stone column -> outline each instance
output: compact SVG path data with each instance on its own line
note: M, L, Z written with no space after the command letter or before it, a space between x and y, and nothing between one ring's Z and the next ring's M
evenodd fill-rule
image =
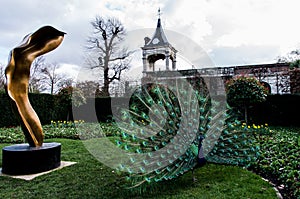
M170 56L168 51L166 51L166 70L169 71L169 62Z

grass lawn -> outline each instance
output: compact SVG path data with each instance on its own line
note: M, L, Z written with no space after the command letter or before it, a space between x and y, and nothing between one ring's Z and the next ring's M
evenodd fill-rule
M195 174L198 182L193 182L191 172L175 180L162 182L151 186L146 187L144 192L130 191L123 188L124 183L120 176L111 169L103 165L92 156L85 148L81 140L61 139L46 139L45 142L58 142L62 144L61 160L66 161L75 161L78 163L36 178L30 181L21 180L3 176L0 177L0 198L102 198L158 198L209 198L207 199L216 198L246 198L257 198L272 199L277 197L275 191L269 183L262 180L260 176L243 169L239 167L209 164L196 170ZM0 144L0 148L12 144L7 143L5 144Z

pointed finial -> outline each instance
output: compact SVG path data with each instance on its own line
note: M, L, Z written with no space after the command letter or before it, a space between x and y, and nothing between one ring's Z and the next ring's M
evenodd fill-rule
M161 15L161 11L159 6L158 13L159 19Z
M161 27L161 21L160 16L161 18L161 11L159 6L158 13L158 21L157 26L158 28Z

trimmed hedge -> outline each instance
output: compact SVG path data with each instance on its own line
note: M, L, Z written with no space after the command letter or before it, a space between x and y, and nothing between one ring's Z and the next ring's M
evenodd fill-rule
M262 124L266 123L273 126L300 126L299 118L298 116L300 113L300 95L290 94L285 94L283 95L268 95L266 101L261 103L258 103L249 108L249 113L248 111L250 122L256 124ZM112 115L117 112L119 108L124 107L128 108L129 98L123 97L117 98L105 98L87 99L87 104L86 104L74 109L75 110L74 117L75 120L84 120L88 122L92 122L99 121L104 122L111 119Z
M19 123L16 118L12 111L12 108L10 103L10 99L8 95L4 92L1 91L0 94L0 112L1 118L0 123L0 127L6 127L15 126L19 125Z
M299 118L300 110L300 95L294 94L285 94L281 95L277 94L275 95L268 95L266 102L259 103L250 108L249 112L249 116L250 116L252 121L257 124L267 123L274 126L300 126Z
M42 124L50 124L52 120L66 120L68 116L69 111L67 110L70 105L70 101L66 100L64 96L53 95L47 94L41 94L29 93L29 99L32 106L36 112ZM12 110L10 97L4 92L0 92L0 115L1 113L0 127L18 126L19 122L15 116Z
M78 107L73 107L73 110L74 120L83 120L87 122L104 122L111 121L112 117L112 115L116 114L118 110L119 110L123 107L128 109L129 98L125 97L120 97L114 98L108 97L104 97L102 98L89 98L85 101L88 103L82 105Z
M76 120L83 120L87 122L95 122L99 121L104 122L111 120L112 116L119 108L124 107L128 108L129 98L124 97L114 98L97 98L87 99L87 103L82 105L79 107L72 107L70 98L63 95L37 94L30 93L29 96L30 101L34 109L37 113L40 119L42 124L50 124L51 120L56 121L63 120L61 121ZM249 108L249 117L252 123L259 124L267 123L274 126L300 126L298 115L300 112L300 95L284 94L286 95L268 95L267 100L264 102L257 104ZM1 113L0 127L18 126L20 124L12 112L10 100L6 93L0 92L0 115Z

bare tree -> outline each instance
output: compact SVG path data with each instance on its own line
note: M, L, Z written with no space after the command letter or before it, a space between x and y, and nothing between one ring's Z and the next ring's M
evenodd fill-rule
M293 50L288 53L284 56L278 56L277 58L277 62L280 63L289 63L294 62L298 60L300 60L300 49L295 49L297 50Z
M58 89L69 86L72 86L73 81L70 77L69 79L65 74L59 74L57 70L60 66L57 64L50 64L45 62L45 60L44 56L38 56L34 61L31 66L30 73L29 88L29 92L33 93L33 92L37 93L49 90L51 94L54 94ZM6 81L5 76L5 68L6 66L4 64L0 63L0 91L3 87L4 90L4 85Z
M57 70L59 67L59 65L57 64L46 64L41 70L42 77L41 81L46 85L49 90L50 88L50 94L54 94L58 89L56 88L59 84L60 83L65 79L69 80L68 79L65 75L57 72Z
M1 72L0 77L0 90L4 90L4 86L6 81L5 76L5 65L1 63L0 64L0 74Z
M83 81L81 82L77 82L76 84L76 88L77 88L82 91L83 94L85 98L94 98L95 96L97 97L96 93L99 88L99 84L95 81Z
M56 84L58 89L60 90L61 89L68 87L72 87L74 82L75 81L71 78L68 78L66 77L62 79Z
M33 93L34 92L38 93L46 89L45 86L42 81L43 77L43 76L41 73L41 71L45 65L45 60L44 56L38 56L34 61L31 66L30 73L29 88L29 92Z
M100 68L103 69L103 83L102 92L104 96L109 96L109 84L115 80L120 80L123 71L129 68L130 60L130 56L133 52L128 50L126 47L122 47L122 40L123 42L126 35L125 28L119 20L114 18L110 18L106 19L96 15L95 21L90 22L94 29L93 35L87 39L88 44L87 49L92 50L96 53L97 64L90 66L90 69Z

